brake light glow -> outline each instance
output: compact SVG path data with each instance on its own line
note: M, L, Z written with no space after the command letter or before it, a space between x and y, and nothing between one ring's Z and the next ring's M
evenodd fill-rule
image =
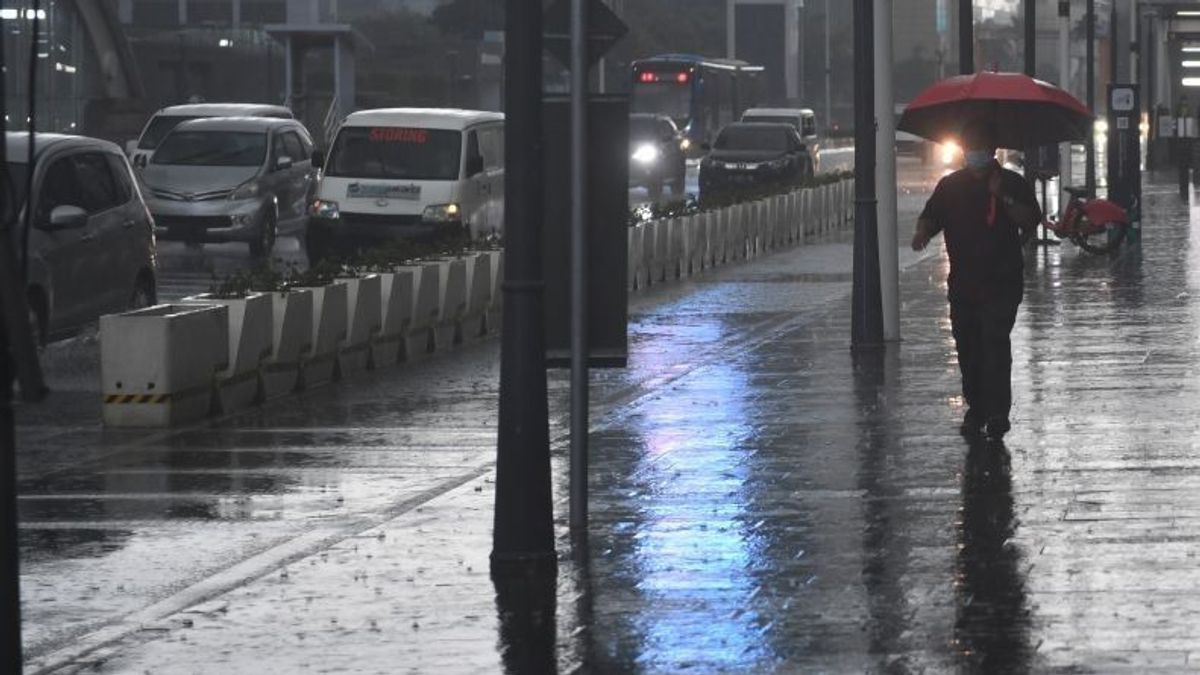
M639 74L639 81L643 83L652 83L658 80L657 74L653 72L648 71L644 71Z
M679 83L687 83L689 79L689 74L685 72L679 72L676 77L676 81Z

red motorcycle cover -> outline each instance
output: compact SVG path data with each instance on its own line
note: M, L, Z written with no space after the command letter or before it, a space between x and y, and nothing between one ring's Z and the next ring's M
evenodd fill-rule
M1104 199L1095 199L1084 203L1082 207L1085 215L1090 222L1095 224L1118 223L1128 224L1128 217L1124 209L1114 202Z

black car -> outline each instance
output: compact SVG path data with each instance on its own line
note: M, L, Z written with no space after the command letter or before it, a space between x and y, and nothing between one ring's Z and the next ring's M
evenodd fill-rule
M685 189L686 173L686 142L670 116L638 113L630 115L630 186L635 187L645 187L656 200L662 193L664 186L669 186L674 195L682 195Z
M767 191L773 189L786 189L797 185L805 178L807 157L805 147L797 131L792 125L780 123L732 123L721 130L709 154L701 161L699 178L701 199L706 200L726 195Z

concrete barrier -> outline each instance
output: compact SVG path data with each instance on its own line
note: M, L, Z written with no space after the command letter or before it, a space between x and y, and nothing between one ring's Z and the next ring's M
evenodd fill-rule
M477 339L488 334L489 330L488 319L488 312L496 292L495 281L491 272L492 257L485 253L469 254L465 258L467 277L467 303L465 312L461 321L459 330L464 341Z
M227 366L216 375L216 389L219 412L228 413L244 409L259 402L264 398L263 377L263 366L272 353L273 333L273 314L272 301L269 294L254 293L242 298L215 298L211 292L184 298L185 303L222 305L227 308Z
M404 348L403 359L411 361L433 352L436 346L435 334L436 327L441 311L440 303L442 266L435 262L427 262L401 268L412 271L414 280L413 295L413 313L409 329L403 341Z
M346 290L347 324L346 336L339 347L338 354L338 371L341 377L348 377L374 366L371 359L371 346L381 333L382 319L381 279L378 274L369 274L353 278L338 279L335 284L343 285Z
M379 274L380 283L381 329L371 346L371 356L373 364L376 368L384 368L396 364L403 356L403 340L412 322L414 294L414 271L410 268L400 268L394 271Z
M209 415L213 407L215 376L229 366L228 307L214 304L165 304L100 318L102 415L105 425L120 427L165 427L197 421Z
M300 379L302 362L311 353L313 334L313 300L311 291L300 289L269 293L272 309L272 343L271 352L263 367L263 392L266 400L295 392L301 385Z
M302 386L307 389L317 387L336 380L338 376L338 356L341 346L347 335L348 310L347 305L347 288L345 284L331 283L324 286L305 287L312 293L312 349L302 361Z

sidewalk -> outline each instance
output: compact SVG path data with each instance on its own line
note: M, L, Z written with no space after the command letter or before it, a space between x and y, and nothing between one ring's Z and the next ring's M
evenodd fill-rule
M424 447L443 473L420 471L382 518L365 515L335 529L312 529L262 553L34 659L28 672L173 673L399 673L594 672L1083 672L1200 670L1200 444L1200 235L1169 184L1147 184L1144 246L1114 259L1088 256L1068 245L1030 254L1026 298L1014 332L1014 428L1003 451L969 446L956 432L962 411L943 288L947 262L939 255L910 266L902 275L904 343L873 356L852 357L845 243L827 243L784 252L634 300L630 368L596 374L593 404L591 528L588 555L572 560L566 535L565 376L551 377L560 573L547 603L525 589L495 589L487 573L494 500L491 463L481 459L494 418L487 391L469 383L491 376L492 347L480 348L470 377L446 383L467 400L434 399L430 409L417 388L392 413L368 398L339 403L340 425L383 419L395 426L375 439L419 463ZM235 444L253 437L255 427L322 427L331 452L362 452L361 441L345 448L334 419L311 419L309 408L228 423L220 442ZM439 416L448 433L400 439L396 429Z

